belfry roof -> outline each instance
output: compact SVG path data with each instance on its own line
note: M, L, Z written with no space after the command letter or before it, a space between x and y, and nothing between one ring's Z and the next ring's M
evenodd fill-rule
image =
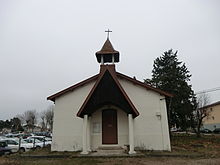
M96 52L96 56L98 54L119 54L119 52L115 50L114 49L108 37L107 39L102 47L100 51Z
M101 61L101 55L104 55L104 57L107 61L105 62L110 62L108 61L110 60L111 61L111 55L114 55L115 59L115 62L119 62L119 52L114 49L108 37L107 39L102 47L100 51L96 52L97 61L100 63ZM107 58L109 57L110 58L109 60Z

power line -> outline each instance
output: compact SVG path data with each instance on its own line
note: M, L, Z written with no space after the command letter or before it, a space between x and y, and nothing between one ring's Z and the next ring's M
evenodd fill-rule
M215 87L217 88L213 88L201 91L195 93L195 94L199 94L213 92L219 90L220 90L220 87Z

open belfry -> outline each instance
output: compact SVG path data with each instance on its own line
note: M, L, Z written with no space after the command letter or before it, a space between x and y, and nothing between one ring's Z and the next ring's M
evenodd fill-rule
M100 65L100 69L99 73L84 80L57 93L52 95L47 98L55 103L54 118L53 132L52 151L81 151L81 154L88 154L93 151L96 151L102 148L107 148L110 150L116 148L120 148L128 151L128 154L134 154L139 150L171 150L170 144L167 115L166 102L165 98L173 96L171 94L167 93L121 73L116 71L115 66L120 60L120 52L114 49L110 41L109 36L110 30L107 30L107 39L101 49L101 50L95 53L97 61Z

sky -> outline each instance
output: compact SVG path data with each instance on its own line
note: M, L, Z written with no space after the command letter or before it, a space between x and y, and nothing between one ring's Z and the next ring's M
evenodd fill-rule
M120 51L120 63L116 64L117 71L142 81L147 78L151 78L151 73L153 66L153 61L169 49L178 50L178 59L184 62L192 75L190 83L195 92L220 87L219 61L220 61L220 0L138 0L134 1L128 0L94 0L90 1L82 0L78 1L70 0L0 0L0 116L0 120L9 119L28 110L36 110L39 112L45 110L48 106L54 103L45 99L57 92L94 75L99 72L99 64L96 62L95 53L100 50L106 39L106 35L105 30L109 29L113 31L110 35L111 42L116 50ZM210 102L220 101L220 90L217 91L208 93L210 97Z

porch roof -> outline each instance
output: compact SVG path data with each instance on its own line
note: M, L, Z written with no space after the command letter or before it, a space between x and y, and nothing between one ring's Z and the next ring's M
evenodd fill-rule
M96 109L101 107L107 104L111 104L116 106L122 109L123 110L127 113L131 113L135 117L139 115L139 113L135 107L122 87L119 82L116 74L114 65L102 65L101 68L99 76L95 84L84 102L77 114L77 116L81 117L85 114L92 114Z

